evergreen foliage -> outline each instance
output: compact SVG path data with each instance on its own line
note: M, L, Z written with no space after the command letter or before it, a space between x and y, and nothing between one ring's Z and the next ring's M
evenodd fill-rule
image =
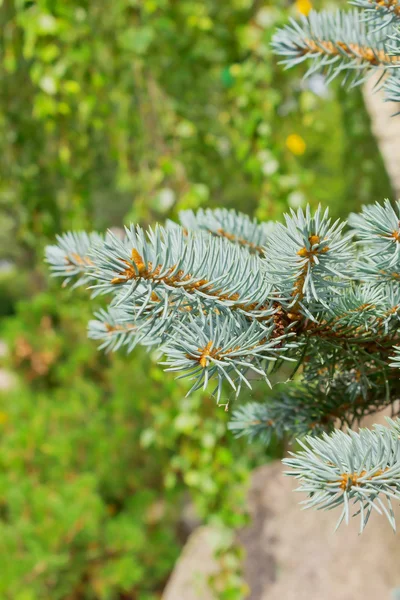
M89 282L93 295L106 294L110 299L109 309L96 312L96 319L89 324L89 335L109 350L124 346L129 352L138 344L159 348L162 362L171 370L192 381L191 391L213 384L219 402L226 382L236 395L255 378L287 382L265 404L252 402L234 410L230 428L237 435L270 443L272 436L308 437L306 449L287 461L309 497L306 506L329 508L344 504L340 520L348 520L350 500L355 501L363 530L372 509L385 514L394 528L390 501L400 498L398 433L400 421L391 421L389 430L378 426L373 433L334 430L359 424L362 417L390 405L394 410L400 391L398 371L400 348L399 326L400 294L398 275L400 264L400 201L393 206L388 202L367 207L349 218L350 231L345 231L346 222L332 221L326 209L291 211L282 222L269 227L250 220L245 215L220 210L182 214L180 223L144 230L136 226L127 227L123 239L108 232L105 237L79 232L58 237L58 245L47 248L47 259L54 274L68 282Z
M398 501L400 492L400 443L399 439L400 419L389 420L389 428L375 424L374 430L360 429L359 434L349 430L348 434L338 430L328 435L324 433L320 439L309 436L305 439L308 445L301 443L304 449L292 457L283 461L287 465L293 469L288 473L302 480L298 491L306 491L309 497L304 503L306 507L316 507L322 509L329 509L339 506L343 506L337 525L337 528L344 519L348 524L351 501L357 508L355 515L360 516L360 533L362 532L373 510L386 515L393 529L395 529L395 522L391 499Z
M288 68L309 59L312 61L307 74L312 74L321 69L327 74L328 80L343 74L343 80L355 85L365 80L365 77L374 72L378 72L388 100L400 102L400 75L398 67L400 66L400 2L396 0L355 0L351 3L358 8L347 11L311 11L307 17L303 16L299 22L292 20L289 24L278 30L273 39L272 45L276 54L283 56L283 62Z

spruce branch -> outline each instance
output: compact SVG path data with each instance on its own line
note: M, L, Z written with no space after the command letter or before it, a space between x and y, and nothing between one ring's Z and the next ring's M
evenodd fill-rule
M398 285L400 278L400 270L398 265L389 266L385 261L382 261L382 257L378 255L373 257L369 256L366 252L362 254L354 265L358 272L358 276L362 278L364 282L373 284L374 285L380 285L384 283L390 286L394 286Z
M329 307L331 316L326 324L333 332L341 334L349 339L360 338L360 342L371 338L371 334L375 335L381 328L383 323L388 324L388 320L392 312L395 313L397 309L397 299L393 298L396 303L393 307L385 292L388 291L386 287L380 288L370 284L363 284L359 285L355 285L345 290L341 296L335 298Z
M391 24L400 19L400 4L399 0L352 0L350 3L364 11L366 16L366 20L371 21L379 28L386 27Z
M400 399L400 386L397 375L390 378L389 369L374 369L371 365L365 373L355 367L347 371L335 367L331 373L326 365L317 369L317 373L310 377L310 373L305 373L302 384L286 384L264 403L252 402L240 406L233 411L228 427L236 437L246 437L250 443L256 439L268 445L274 435L279 438L286 436L290 439L307 435L318 436L325 432L331 432L335 428L352 427L359 424L362 418L394 404L395 398ZM391 394L384 393L386 385L390 385ZM368 374L368 381L363 376ZM400 360L396 366L400 367Z
M168 318L164 319L159 318L156 312L149 315L146 311L142 314L138 316L140 306L123 305L116 308L112 307L100 310L95 313L95 319L89 321L88 328L88 338L101 342L98 350L116 351L124 347L129 354L138 344L148 347L160 346L165 338L165 331L171 326L171 322L174 317L171 313Z
M281 304L286 307L290 318L297 319L300 313L312 319L314 319L308 307L313 302L324 306L331 291L345 286L349 273L348 265L351 259L350 238L341 234L345 224L338 221L332 223L327 210L323 214L320 206L313 216L308 206L305 214L300 208L296 213L292 210L290 215L285 215L286 224L276 224L275 235L267 241L265 263L269 281L275 290Z
M341 505L342 509L336 528L344 521L348 523L352 504L356 510L353 516L360 516L360 533L362 532L373 510L386 516L392 528L396 528L392 505L392 500L400 501L400 420L394 421L388 419L389 427L375 425L373 430L361 429L358 434L350 430L346 433L340 430L335 431L330 434L324 434L319 438L307 436L304 442L297 440L303 449L296 453L290 453L291 457L283 460L284 464L292 469L285 474L293 476L301 482L298 491L307 492L308 498L302 502L305 508L332 509Z
M398 369L399 367L400 369L400 346L394 346L393 348L393 352L391 357L391 361L389 364L390 366Z
M196 214L190 210L182 211L178 214L181 224L186 230L198 231L204 231L220 237L223 237L231 241L249 249L251 251L262 255L264 252L264 247L268 239L273 234L273 223L260 223L255 219L251 219L246 215L237 212L233 210L223 209L199 209Z
M379 68L385 70L399 64L399 58L388 52L385 43L390 32L390 26L378 29L371 24L360 18L360 13L356 10L346 12L339 10L335 12L324 11L320 13L313 11L306 17L302 17L299 22L291 20L289 24L278 30L273 39L272 46L276 54L284 56L282 63L289 68L310 58L313 62L307 74L308 76L318 70L324 70L329 81L338 75L344 73L346 79L353 76L353 84L360 83L370 71Z
M400 74L398 70L393 71L390 77L388 77L384 84L385 97L386 101L395 102L400 102ZM395 116L399 115L397 112Z
M153 300L156 304L162 302L166 307L168 299L182 299L197 306L199 302L210 307L215 305L228 307L243 313L250 318L264 319L270 317L274 311L270 298L270 286L267 281L263 264L258 256L252 255L238 246L230 244L227 240L209 236L205 238L191 233L186 233L180 228L167 229L157 226L154 230L150 230L146 233L141 229L132 227L126 230L126 242L122 242L110 234L108 241L101 247L97 247L91 255L95 268L96 283L92 287L100 292L115 293L118 288L123 288L120 298L121 302L138 295L139 286L145 286L147 302ZM160 300L157 290L168 292Z
M292 389L278 393L265 403L251 402L244 404L233 411L228 427L234 433L235 437L246 437L249 443L257 440L269 446L273 435L282 440L285 436L291 437L308 435L319 435L325 431L331 431L340 414L340 409L343 403L343 397L338 404L333 397L324 395L314 386L296 386Z
M206 388L210 379L217 377L217 386L213 393L219 402L223 382L227 381L238 396L244 384L251 389L248 373L252 372L263 378L269 385L268 372L271 363L279 359L296 360L290 356L289 351L298 348L298 343L292 340L294 333L289 332L278 336L273 321L268 324L253 321L250 325L244 314L225 311L216 314L212 312L207 315L193 316L189 314L186 320L172 324L172 331L167 333L167 339L161 348L166 356L165 364L168 371L178 371L196 381L188 393L200 388Z
M372 445L387 443L386 434L374 433L368 460L364 454L355 467L343 467L351 454L343 440L356 439L352 433L337 437L316 437L337 427L355 426L365 416L400 401L400 382L396 368L400 367L400 250L400 205L387 202L364 208L360 215L351 217L352 233L344 233L345 222L332 222L327 211L291 211L282 224L265 227L229 210L183 214L184 227L170 224L143 231L140 227L128 227L122 240L109 232L105 235L65 234L46 252L53 274L91 284L94 296L102 292L110 298L109 308L97 311L89 326L89 336L99 342L104 350L133 349L138 345L159 349L166 369L192 379L191 391L206 387L213 380L218 401L226 382L237 396L255 377L269 382L286 360L295 363L290 378L297 372L300 380L276 392L265 404L250 403L235 410L229 428L236 434L269 443L272 437L311 435L319 443L327 443L338 460L321 468L315 456L313 445L306 456L292 458L303 463L302 477L313 496L308 503L331 507L343 503L342 519L348 515L349 501L358 502L363 528L371 510L391 511L381 502L389 490L382 474L392 473L396 463L384 464Z
M128 314L119 308L108 308L107 310L103 309L98 311L93 315L97 318L89 321L88 327L88 338L102 342L98 350L117 350L124 346L128 346L131 351L136 344L137 336L137 328Z
M400 201L397 201L393 206L387 198L382 205L377 202L371 205L364 205L360 214L351 214L349 218L349 224L352 226L357 237L368 244L369 248L373 247L373 255L380 255L384 252L384 261L390 256L389 265L400 262Z
M349 218L349 223L359 241L361 252L355 264L355 273L365 281L378 286L385 282L392 286L392 290L398 288L398 282L400 275L400 202L398 201L393 205L386 199L383 205L378 204L363 206L361 214L352 214Z
M74 287L87 284L90 280L88 273L94 265L90 256L90 252L93 247L100 246L104 243L104 236L95 232L90 233L82 232L71 232L55 236L59 245L51 245L46 247L46 261L49 265L53 275L66 278L63 283L65 285L75 280Z

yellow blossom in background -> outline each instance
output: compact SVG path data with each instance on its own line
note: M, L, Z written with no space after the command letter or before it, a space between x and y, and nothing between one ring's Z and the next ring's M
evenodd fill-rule
M307 16L312 9L313 8L312 4L310 0L296 0L295 4L296 10L302 14L302 15Z
M238 76L241 72L242 68L240 64L234 63L236 64L231 65L229 71L230 69L230 73L234 76Z
M294 155L299 156L304 154L306 150L306 144L303 138L297 134L290 134L286 139L286 146Z
M2 425L8 422L8 414L2 411L0 411L0 425Z

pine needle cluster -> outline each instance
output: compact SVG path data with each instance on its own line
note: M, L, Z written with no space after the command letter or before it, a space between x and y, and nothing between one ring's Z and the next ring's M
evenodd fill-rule
M356 86L374 72L379 74L378 83L383 87L387 101L400 102L400 0L354 0L350 3L357 8L349 10L328 10L320 12L312 11L298 21L292 19L289 24L277 31L273 39L273 46L275 53L283 57L282 63L288 68L307 61L311 64L306 75L321 71L325 73L328 81L341 74L343 81Z
M137 226L126 227L124 236L76 233L59 236L57 245L47 247L47 260L54 275L63 277L66 284L89 286L93 296L106 295L110 306L97 312L89 325L89 336L99 342L102 349L132 351L138 344L158 349L165 368L191 380L190 391L209 388L220 401L222 390L230 387L234 398L230 429L238 436L269 443L273 436L306 439L304 449L285 461L310 497L306 505L327 508L342 505L340 521L348 519L350 502L355 503L362 530L372 510L385 514L394 528L391 500L400 499L399 420L391 420L389 429L379 427L373 432L353 433L349 428L357 425L363 417L389 406L396 417L396 403L400 396L400 203L366 206L360 214L350 216L348 222L332 221L327 210L289 212L284 223L264 225L231 210L182 212L180 224L170 222L145 231ZM286 384L273 388L271 397L263 403L240 404L237 398L244 387L251 389L255 378L270 384L272 371L274 383L280 379Z

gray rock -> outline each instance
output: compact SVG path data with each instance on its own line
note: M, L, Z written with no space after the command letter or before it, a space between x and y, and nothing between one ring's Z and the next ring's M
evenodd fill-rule
M384 161L387 172L390 178L396 201L400 196L400 117L393 117L399 110L398 103L390 102L384 102L384 93L379 87L378 81L381 73L371 76L363 86L363 93L365 104L371 119L371 127L377 142ZM388 195L388 191L382 190L383 197ZM380 203L383 198L376 198Z
M216 539L215 532L212 527L201 526L197 528L190 536L179 559L163 593L162 600L216 600L207 584L208 577L218 571L218 566L214 558L214 554L216 546Z

